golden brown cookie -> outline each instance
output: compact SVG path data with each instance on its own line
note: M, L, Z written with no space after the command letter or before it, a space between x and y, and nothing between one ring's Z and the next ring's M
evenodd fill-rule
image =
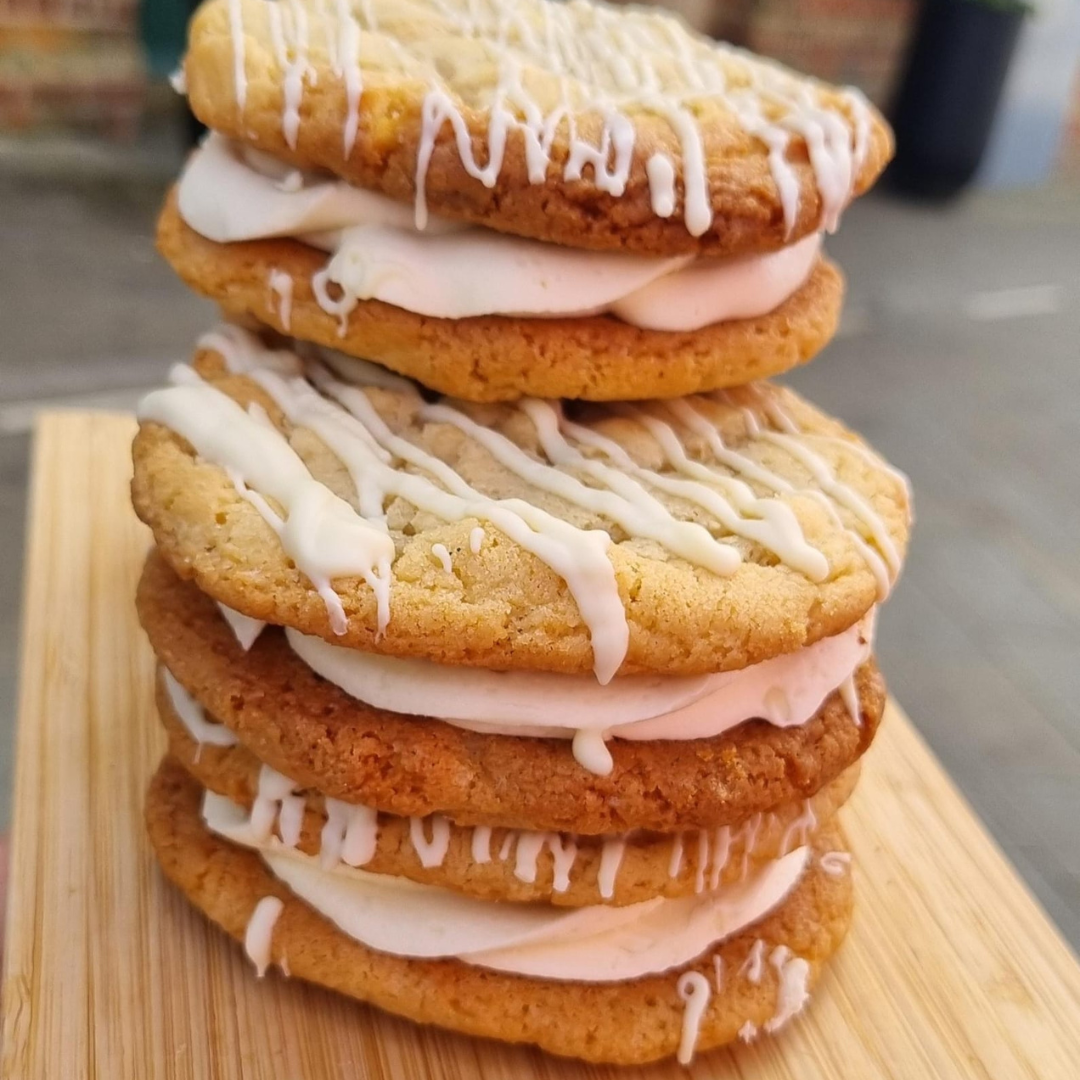
M389 570L389 620L380 632L377 595L359 576L334 578L340 623L257 507L239 492L226 469L201 458L186 440L160 423L144 420L134 444L133 502L167 562L216 600L253 617L289 626L339 645L457 665L588 674L598 665L591 629L565 577L486 518L518 499L548 515L545 535L572 525L573 546L563 549L577 568L585 542L602 541L609 549L595 558L584 594L626 613L619 673L699 674L738 669L845 631L864 616L899 569L907 539L910 513L906 483L855 436L786 389L766 383L674 402L630 406L582 405L567 415L587 437L608 440L613 480L596 481L585 469L601 462L585 442L571 451L583 464L550 463L530 408L554 420L559 412L546 402L477 407L447 399L432 405L403 382L403 388L370 387L360 392L390 433L450 469L477 494L455 503L466 516L446 519L395 494L380 496L393 549ZM356 481L309 427L293 425L251 376L225 374L219 353L203 351L196 367L213 388L272 420L314 478L356 508ZM481 441L488 431L553 482L573 484L584 504L541 489L520 471L501 463ZM420 473L431 505L446 492L427 469L409 469L389 451L388 466L365 467L365 481L394 486L400 473ZM685 557L656 539L693 526L695 552ZM591 505L594 487L622 509L610 512ZM226 424L232 437L249 441L236 416ZM341 423L359 423L337 406L327 406ZM638 492L627 499L613 490L619 480ZM672 493L663 484L688 484L695 494ZM365 438L349 433L350 446L365 454ZM704 565L702 559L731 559L727 569ZM648 521L627 527L626 512ZM816 567L797 564L790 546ZM676 447L663 447L665 431Z
M740 970L759 940L766 955L782 945L809 964L809 986L814 986L824 964L840 945L850 923L852 900L850 874L828 875L818 865L820 854L845 848L838 825L824 829L815 842L813 863L784 902L764 919L714 947L687 968L622 983L581 983L548 981L505 974L452 960L419 960L378 953L349 938L274 878L256 853L236 847L206 831L199 814L200 788L178 764L166 758L151 784L146 803L147 829L163 870L197 907L235 939L242 940L256 904L267 895L280 898L284 905L272 931L272 957L278 965L286 963L292 975L338 991L420 1023L431 1023L472 1035L537 1045L550 1052L595 1061L642 1063L674 1054L682 1037L684 1005L676 986L683 969L700 971L712 988L695 1046L701 1051L734 1040L748 1022L756 1032L777 1015L779 984L773 965L765 962L757 984ZM717 961L726 976L719 991L715 985Z
M424 866L412 838L412 829L423 828L425 840L433 829L430 820L381 815L374 856L362 865L365 870L444 887L483 899L577 907L607 902L619 907L660 896L675 897L738 881L763 863L773 860L802 844L831 819L852 792L860 770L857 762L807 800L785 804L718 833L679 833L674 836L635 831L613 839L609 855L615 868L609 884L600 882L606 849L596 838L559 834L552 838L562 852L574 850L565 886L555 887L555 863L550 844L543 846L537 858L524 854L519 873L518 829L462 827L450 821L448 853L437 865ZM225 796L250 811L258 793L261 761L241 744L228 747L197 743L176 714L159 674L158 710L169 739L169 753L205 788ZM327 819L325 799L316 789L301 790L306 805L298 849L308 854L319 855ZM489 860L478 862L474 854L478 842Z
M279 332L377 362L442 393L479 402L511 400L526 396L596 400L667 398L749 382L783 372L812 358L830 340L837 326L843 291L843 280L834 263L822 258L802 287L776 310L756 318L717 323L691 333L643 330L610 316L557 319L491 316L454 320L426 317L376 300L360 301L348 317L343 335L338 318L327 313L314 297L310 279L326 265L326 254L297 240L279 239L217 244L200 236L179 217L175 192L169 196L158 223L157 246L186 284L238 318L253 318ZM286 322L266 283L273 272L288 274L292 280L290 308Z
M570 246L666 254L697 252L724 254L772 249L821 227L851 196L870 187L893 152L891 135L880 115L857 94L832 88L690 33L669 17L601 6L520 0L513 5L419 0L375 0L353 5L358 64L340 62L354 20L320 18L314 0L299 0L308 22L307 49L298 60L278 46L289 28L276 5L260 0L208 0L193 19L185 70L191 107L207 126L301 166L327 169L356 184L407 202L420 190L432 212ZM503 125L504 109L534 125L534 137L518 121Z
M508 827L597 835L644 829L663 832L741 824L749 816L810 797L856 762L872 741L884 708L884 684L872 660L857 673L862 725L856 727L838 693L831 696L811 721L798 727L780 728L755 720L710 739L655 742L612 741L613 771L605 777L588 772L574 759L568 740L523 738L475 733L438 721L369 707L320 677L298 658L278 628L267 628L246 654L209 598L181 581L152 553L138 589L138 614L158 658L213 719L225 723L256 757L304 787L405 817L442 813L463 826L492 823Z

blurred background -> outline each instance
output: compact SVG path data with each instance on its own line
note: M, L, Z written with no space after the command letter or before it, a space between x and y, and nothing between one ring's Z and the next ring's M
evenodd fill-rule
M834 82L853 83L886 110L898 128L900 154L885 183L850 211L829 247L849 277L849 292L841 333L821 359L787 380L865 435L914 480L918 522L906 576L881 619L879 651L891 688L1064 933L1080 948L1080 380L1080 4L1075 0L927 0L681 0L670 5L697 27ZM181 286L152 249L154 214L194 135L183 102L167 83L181 53L187 5L171 0L0 0L0 546L0 829L8 815L27 472L34 414L48 407L128 408L190 349L215 312Z

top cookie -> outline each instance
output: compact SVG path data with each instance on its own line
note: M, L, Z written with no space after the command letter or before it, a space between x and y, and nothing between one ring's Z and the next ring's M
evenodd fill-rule
M172 567L229 608L346 646L467 666L595 673L603 683L617 673L699 674L740 668L844 631L860 619L894 580L906 545L910 506L904 480L842 427L785 390L764 384L662 404L566 407L537 399L489 407L425 399L411 383L364 363L328 354L305 361L234 328L205 340L197 371L177 369L178 386L151 394L139 409L142 428L135 444L134 503Z
M415 204L418 221L431 212L569 246L660 254L734 254L771 250L822 228L833 229L849 198L868 189L892 153L891 135L883 120L857 91L832 88L731 47L695 35L669 14L580 2L558 4L543 0L302 0L207 0L193 19L185 71L191 108L207 126L304 167L325 168L356 184Z

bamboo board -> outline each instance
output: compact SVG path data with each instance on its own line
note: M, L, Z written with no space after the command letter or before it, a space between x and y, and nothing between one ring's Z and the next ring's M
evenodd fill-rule
M275 974L259 983L234 944L189 908L156 872L142 829L140 800L164 743L152 710L152 661L133 614L132 595L149 536L128 507L130 418L59 412L42 418L37 432L24 609L24 633L10 896L3 989L3 1076L16 1080L104 1078L108 1080L331 1080L354 1078L423 1080L689 1075L672 1063L638 1071L589 1067L413 1026ZM777 1039L700 1056L688 1074L772 1080L903 1077L1071 1080L1080 1074L1080 967L899 709L893 704L845 817L856 861L857 916L851 935L808 1011Z

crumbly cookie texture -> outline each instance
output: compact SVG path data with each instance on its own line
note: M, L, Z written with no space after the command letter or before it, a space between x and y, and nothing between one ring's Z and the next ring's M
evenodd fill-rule
M515 4L382 0L350 5L359 26L355 57L347 59L350 29L333 14L323 18L312 0L299 0L307 21L307 50L285 47L286 18L265 0L209 0L192 21L185 71L191 108L206 125L305 168L321 168L405 202L416 198L419 186L432 212L571 246L665 254L696 252L727 254L772 249L819 228L829 207L869 188L892 154L892 136L879 114L860 97L781 70L779 66L691 35L670 17L527 0ZM649 162L663 160L671 204L667 217L654 210ZM511 121L503 139L493 119L502 108L536 126L536 138ZM856 175L835 174L833 140ZM809 148L806 134L811 128L824 145ZM549 26L560 40L552 52Z
M778 374L811 359L836 333L844 284L836 264L821 258L806 283L774 312L756 318L717 323L694 332L645 331L608 316L547 319L490 316L452 320L422 316L376 300L359 301L344 326L317 303L310 279L327 264L325 254L299 241L284 239L218 244L203 238L182 222L171 194L158 221L158 248L189 287L217 302L233 317L255 319L279 332L377 362L436 391L477 402L514 400L523 396L593 400L631 400L673 397L745 383ZM271 273L288 274L293 282L287 321L268 286Z
M451 822L447 855L435 866L423 866L412 839L413 819L394 815L381 815L374 856L362 867L369 872L397 876L450 889L482 899L579 907L603 902L618 906L641 902L658 896L675 897L699 893L705 884L730 884L805 842L829 821L853 791L860 768L855 764L807 800L782 804L717 837L690 832L673 836L637 831L626 834L609 894L600 895L603 844L586 836L563 834L560 843L573 841L576 850L565 887L555 888L555 861L549 844L525 864L527 873L519 877L515 845L520 831L487 826L480 844L489 861L475 861L476 830ZM157 704L169 741L169 752L203 787L225 796L250 811L259 791L260 760L241 744L230 747L197 744L181 722L159 680ZM315 856L322 850L321 834L327 820L324 795L314 789L304 790L305 814L298 849ZM723 864L714 871L716 843L723 845ZM535 872L535 881L523 879Z
M595 835L642 829L664 832L738 824L753 814L810 797L852 765L870 745L884 709L884 683L872 661L859 670L856 681L861 705L861 726L855 725L838 694L833 694L809 723L788 729L753 720L715 738L674 742L610 742L615 769L606 777L589 773L574 760L568 740L519 738L469 732L437 720L403 715L369 707L320 677L294 654L281 631L269 627L245 654L210 599L179 579L152 553L138 587L138 615L160 660L212 718L225 723L257 758L307 788L402 816L442 813L462 825L487 824Z
M620 673L697 674L741 668L840 633L861 619L878 598L879 582L855 536L863 528L847 503L826 498L803 463L767 437L754 436L752 424L771 429L770 413L780 408L835 479L877 517L901 558L907 541L910 513L906 484L851 433L786 389L765 383L690 402L726 445L796 488L789 493L758 492L789 507L806 542L825 557L828 576L816 583L755 541L731 533L700 506L657 491L655 499L681 520L699 522L738 551L742 562L728 575L691 564L655 542L630 535L603 516L533 486L457 426L423 416L424 400L413 392L373 387L364 392L389 429L454 469L473 488L496 499L518 498L580 529L605 530L613 540L607 554L630 635ZM457 665L588 674L595 668L589 629L563 577L488 522L472 517L446 522L395 497L385 510L395 552L390 571L390 621L380 637L376 595L360 578L335 578L333 586L343 608L343 632L336 633L324 599L286 553L279 536L218 465L200 459L180 436L158 423L146 422L135 439L132 494L136 512L152 528L159 551L176 571L222 603L253 617L321 636L333 644ZM356 507L356 487L340 461L308 428L294 427L260 385L247 376L228 374L218 353L203 351L195 367L210 384L248 409L254 402L287 438L313 476ZM578 420L643 466L675 478L660 445L642 424L605 405L581 405ZM546 462L537 429L518 406L458 405L483 428L500 433L537 462ZM687 429L679 434L686 454L728 476L711 455L706 438ZM447 549L452 571L431 556L436 543ZM477 526L486 529L478 552L469 540Z
M535 1045L552 1053L595 1061L643 1063L675 1054L682 1035L684 1004L676 989L681 970L616 984L543 981L491 971L454 960L417 960L378 953L349 938L278 882L257 855L210 834L201 823L199 785L176 763L167 757L151 783L145 807L150 838L164 872L208 917L239 941L259 900L274 895L284 903L272 933L272 960L300 978L338 991L407 1018L472 1035ZM767 962L756 985L738 972L759 940L768 952L782 945L808 962L810 988L840 944L849 926L852 906L851 875L827 875L817 864L821 853L844 849L843 833L833 824L816 837L812 864L784 903L755 925L712 948L685 970L698 970L713 987L695 1046L701 1051L734 1040L747 1022L761 1029L778 1013L778 973ZM716 989L717 957L726 978Z

